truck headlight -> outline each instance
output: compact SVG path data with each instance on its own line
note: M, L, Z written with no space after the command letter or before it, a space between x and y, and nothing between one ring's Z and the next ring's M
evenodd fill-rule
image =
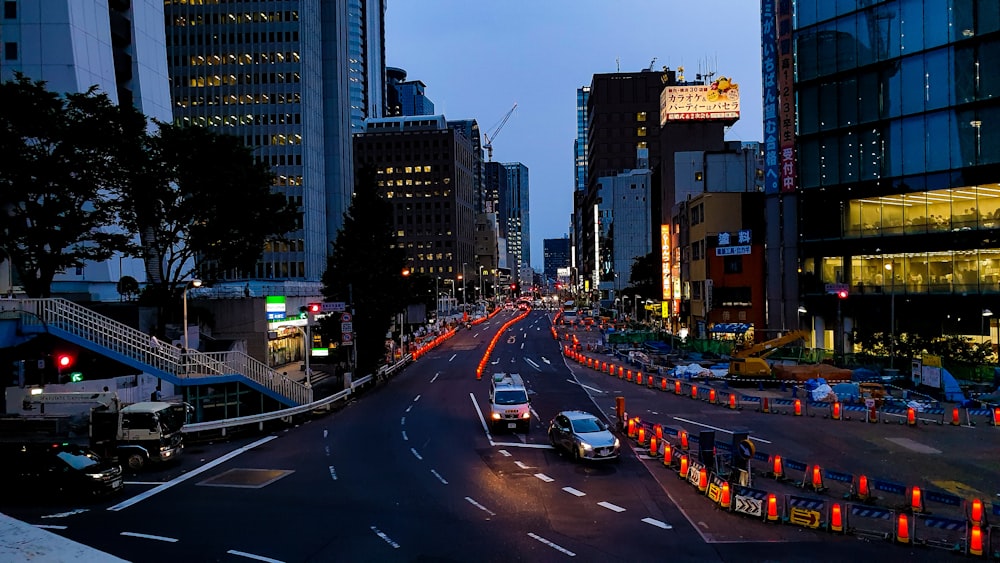
M500 420L501 418L501 414L497 412L492 412L491 414L491 418L494 420Z

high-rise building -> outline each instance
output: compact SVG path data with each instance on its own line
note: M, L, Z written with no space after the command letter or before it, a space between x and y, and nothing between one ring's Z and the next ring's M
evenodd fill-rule
M434 115L434 104L425 94L426 85L421 81L406 81L406 70L395 67L386 67L386 116L403 116Z
M129 2L50 0L45 2L4 1L0 29L3 45L3 55L0 59L0 80L10 80L17 71L34 80L44 80L49 90L61 94L87 91L92 85L118 104L132 104L150 118L170 123L172 118L166 59L164 55L163 2ZM52 293L84 300L120 300L115 286L122 276L131 276L141 283L147 280L142 260L116 256L104 262L88 262L77 268L56 275L52 285ZM3 267L1 275L10 275L11 269ZM10 287L12 280L8 279L1 287Z
M375 168L378 191L393 205L393 217L398 243L405 251L415 273L457 282L464 266L466 279L478 274L475 257L475 225L476 215L473 205L472 145L467 137L456 129L448 126L444 116L394 117L368 120L366 133L354 136L356 166ZM359 185L356 189L369 189Z
M500 237L506 241L506 263L514 282L524 285L531 285L531 278L523 279L522 273L526 268L530 269L529 181L527 166L521 163L508 163L486 162L485 167L485 182L489 199L496 202Z
M553 239L543 239L544 264L543 269L544 280L547 284L560 280L559 270L567 270L571 267L570 237Z
M570 279L571 286L579 289L580 280L576 273L579 269L578 259L583 255L582 239L583 223L583 216L582 209L586 198L588 177L587 168L587 141L589 120L587 110L590 92L590 86L584 86L577 89L576 109L577 115L577 134L574 143L575 160L574 164L575 178L575 188L573 194L573 213L570 220L570 266L571 270Z
M598 252L601 258L599 265L602 281L599 287L610 299L619 297L620 291L630 286L632 265L635 259L649 254L652 248L650 218L651 172L646 168L621 172L614 176L598 178L598 224L601 232L598 241Z
M995 316L1000 288L1000 142L991 118L1000 117L1000 81L990 69L1000 52L1000 3L942 2L927 0L889 0L876 3L762 2L765 100L777 96L764 115L775 120L776 142L766 144L769 210L777 218L779 210L794 222L776 221L769 245L798 239L798 256L784 255L786 276L769 285L769 299L788 303L781 321L794 327L799 305L805 309L818 346L841 352L851 349L851 331L897 335L904 332L930 337L946 334L983 334ZM830 283L850 287L846 300L830 298ZM787 107L793 113L790 128L780 112ZM794 56L795 73L781 71Z
M167 47L176 122L217 128L221 132L240 136L277 174L274 188L300 207L299 217L290 217L285 242L268 245L253 272L229 272L227 279L248 279L318 281L353 194L353 165L351 133L364 131L364 119L380 115L383 106L384 70L383 26L384 0L353 0L322 3L318 0L263 1L252 5L242 3L167 3L164 8L167 31Z

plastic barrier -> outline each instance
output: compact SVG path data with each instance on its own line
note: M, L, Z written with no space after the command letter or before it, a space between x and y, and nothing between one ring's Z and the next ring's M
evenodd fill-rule
M765 506L769 493L763 490L740 486L734 487L732 502L732 512L763 520L765 516Z
M785 495L785 521L791 524L809 528L816 529L825 524L824 515L827 511L827 501L820 499L796 496L794 495Z

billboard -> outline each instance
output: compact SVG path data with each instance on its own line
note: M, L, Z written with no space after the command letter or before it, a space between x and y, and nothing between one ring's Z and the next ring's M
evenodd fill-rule
M762 88L763 100L765 169L764 190L766 194L776 194L780 192L781 178L779 162L780 148L778 86L778 70L776 0L761 0Z
M660 95L660 122L661 126L670 121L697 120L715 120L734 121L739 118L739 86L728 77L722 76L708 85L666 86Z

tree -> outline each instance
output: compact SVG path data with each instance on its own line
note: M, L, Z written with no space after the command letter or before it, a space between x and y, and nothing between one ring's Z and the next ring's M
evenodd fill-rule
M378 194L373 170L365 168L358 170L356 189L350 206L344 217L344 223L338 234L322 280L324 297L329 301L347 301L354 313L353 322L356 335L357 370L360 374L373 372L384 353L385 336L391 324L391 318L409 302L408 283L402 272L406 264L405 251L397 245L397 240L393 227L393 211L391 205ZM320 322L319 332L331 340L339 336L339 319L328 317Z
M629 286L628 292L633 292L647 298L659 298L662 294L662 266L660 257L656 252L652 252L646 255L634 258L629 281Z
M186 281L194 276L212 280L230 271L249 272L262 255L265 243L294 228L297 210L282 194L271 191L274 177L269 166L256 160L251 150L235 137L195 126L187 127L158 123L158 134L147 138L145 146L128 153L127 166L129 173L119 185L123 224L140 235L141 249L138 253L145 261L150 290L160 303L178 300Z
M121 110L93 87L84 93L71 93L61 96L48 91L42 81L32 81L18 73L14 80L0 83L0 154L4 154L4 166L0 168L0 238L12 263L19 273L26 293L31 297L49 297L54 276L67 268L82 266L84 262L106 260L116 252L128 249L128 234L112 230L117 221L112 188L119 171L115 154L123 139L120 133L133 116Z

